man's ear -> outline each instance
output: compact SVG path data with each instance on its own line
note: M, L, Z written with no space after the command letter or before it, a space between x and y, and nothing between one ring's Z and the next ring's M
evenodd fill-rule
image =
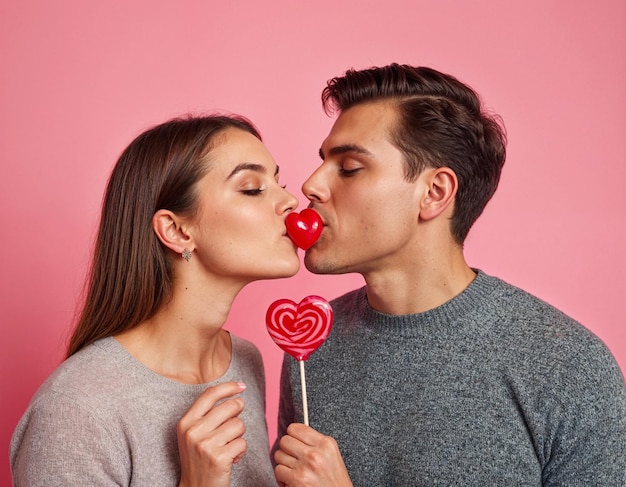
M427 170L423 175L425 177L426 191L422 198L420 205L420 218L424 220L430 220L438 216L453 204L458 188L458 180L454 171L448 167L440 167Z
M153 230L161 242L168 248L178 254L182 253L184 249L194 250L193 240L187 232L180 218L174 213L168 210L160 209L152 216L152 226Z

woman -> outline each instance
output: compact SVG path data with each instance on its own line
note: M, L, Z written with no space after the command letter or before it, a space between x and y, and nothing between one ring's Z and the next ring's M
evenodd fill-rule
M17 427L10 446L14 485L75 485L176 486L276 485L269 457L264 398L265 388L261 354L252 344L222 330L235 296L247 284L255 280L293 276L300 266L296 248L286 235L284 218L297 207L297 199L278 184L278 168L252 124L240 117L213 116L171 120L138 136L122 154L113 171L106 191L85 304L69 345L67 360L43 383Z

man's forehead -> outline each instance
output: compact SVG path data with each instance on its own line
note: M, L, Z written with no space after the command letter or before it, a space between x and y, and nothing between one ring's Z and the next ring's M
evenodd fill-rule
M325 153L331 152L337 147L353 146L366 148L370 144L384 140L389 141L390 129L395 120L396 112L393 105L389 102L377 102L360 103L340 113L320 149Z

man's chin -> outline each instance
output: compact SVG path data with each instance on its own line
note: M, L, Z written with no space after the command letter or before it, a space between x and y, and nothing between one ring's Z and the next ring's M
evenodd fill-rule
M304 258L304 264L308 271L314 274L342 274L344 273L334 261L325 259L312 249L307 251Z

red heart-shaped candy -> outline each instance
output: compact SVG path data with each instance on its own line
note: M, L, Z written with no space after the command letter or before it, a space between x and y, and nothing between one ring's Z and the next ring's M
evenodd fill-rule
M331 331L333 318L333 311L328 301L318 296L313 295L305 297L299 304L287 299L280 299L272 303L266 312L266 326L271 337L280 348L299 361L308 360L310 354L319 348L326 339Z
M299 213L293 212L287 215L285 222L288 234L291 239L296 245L304 250L308 250L317 240L322 232L323 226L321 218L315 210L308 208L303 210Z

